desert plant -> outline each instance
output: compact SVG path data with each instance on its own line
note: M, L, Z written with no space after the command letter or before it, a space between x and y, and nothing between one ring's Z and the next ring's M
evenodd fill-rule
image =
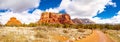
M0 22L0 27L3 26Z
M17 41L22 42L28 42L27 38L23 35L17 35L13 32L11 32L6 35L0 35L0 42L2 41L3 42L19 42Z
M63 33L69 33L68 30L63 30Z
M36 38L48 38L45 33L45 32L38 30L36 34L35 35Z
M86 31L80 28L76 31L80 32L84 32Z
M32 27L34 27L38 25L35 23L31 23L27 26Z
M20 25L23 27L27 27L28 25L24 23L25 24Z
M69 28L71 26L68 24L64 24L63 28Z

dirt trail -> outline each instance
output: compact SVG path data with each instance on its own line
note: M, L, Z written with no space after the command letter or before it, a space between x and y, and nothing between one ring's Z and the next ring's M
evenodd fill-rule
M111 39L102 32L98 30L93 30L93 33L89 36L85 38L75 41L76 42L113 42Z

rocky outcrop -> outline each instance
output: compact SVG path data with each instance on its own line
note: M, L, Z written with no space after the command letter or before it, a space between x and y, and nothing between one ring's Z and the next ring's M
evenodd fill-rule
M71 20L76 24L95 24L95 22L89 19L85 18L81 19L76 18Z
M43 14L42 12L41 19L37 22L40 23L48 23L57 24L55 23L60 24L74 24L71 19L69 15L67 14L62 14L49 12L44 12Z
M18 26L22 25L22 23L14 17L9 18L11 19L5 24L8 26Z

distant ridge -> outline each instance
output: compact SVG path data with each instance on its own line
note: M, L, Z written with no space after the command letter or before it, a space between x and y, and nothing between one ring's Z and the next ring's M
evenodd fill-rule
M80 19L76 18L71 20L76 24L95 24L95 22L87 18L78 18Z

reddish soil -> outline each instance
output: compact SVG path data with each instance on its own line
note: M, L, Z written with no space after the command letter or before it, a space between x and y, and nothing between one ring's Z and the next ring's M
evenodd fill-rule
M78 40L74 41L77 42L113 42L113 40L112 40L102 32L98 30L94 30L92 34L89 36L85 38Z

